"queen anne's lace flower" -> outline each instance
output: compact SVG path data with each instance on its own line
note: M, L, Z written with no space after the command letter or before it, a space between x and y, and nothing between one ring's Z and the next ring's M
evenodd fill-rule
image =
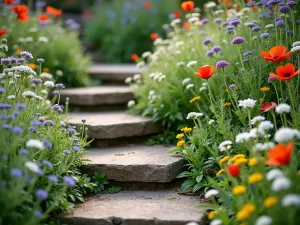
M257 116L253 118L253 119L249 122L253 125L265 120L265 117L263 116Z
M41 150L44 149L44 145L43 142L40 141L35 139L31 139L26 142L26 147L29 148L36 148Z
M277 192L278 191L285 190L289 189L291 185L291 181L286 177L284 176L282 176L277 178L273 181L272 186L272 190Z
M267 173L266 177L268 181L269 180L270 181L275 179L276 178L284 176L284 173L279 169L276 168L271 170Z
M203 116L203 113L191 112L187 115L187 119L195 119Z
M300 205L300 195L298 194L288 194L284 196L282 200L282 205L285 207L289 207L294 206L299 207Z
M265 143L258 143L254 145L253 150L256 151L265 151L270 149L274 147L275 145L275 144L271 142L267 142Z
M189 62L188 62L187 66L188 68L192 67L197 64L197 61L191 61Z
M290 141L294 139L300 139L300 131L295 129L284 127L279 129L278 129L276 133L275 134L274 138L276 142L281 143L285 143Z
M255 225L268 225L272 224L272 220L273 221L271 217L264 215L261 216L256 220Z
M275 109L275 111L277 114L290 113L291 109L291 108L288 104L284 103L282 103L278 105Z
M227 140L225 141L224 141L219 145L219 149L221 152L224 151L229 150L231 148L232 142L233 141Z
M239 100L239 106L245 108L253 108L255 105L257 101L249 98L244 100Z

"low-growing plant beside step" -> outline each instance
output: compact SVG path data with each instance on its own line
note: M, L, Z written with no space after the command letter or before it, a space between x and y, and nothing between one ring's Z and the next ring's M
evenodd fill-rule
M134 85L137 104L131 104L133 111L152 116L154 121L159 121L172 130L181 129L176 136L177 146L169 152L179 152L188 162L188 169L178 176L187 178L182 187L181 192L195 192L200 190L205 192L204 197L211 200L211 204L202 204L200 208L207 209L211 225L227 225L298 224L300 208L299 170L300 122L299 118L300 108L299 82L300 78L300 63L299 20L296 16L296 1L246 1L220 1L219 5L209 1L205 6L205 12L198 12L193 1L185 1L181 6L187 12L184 19L174 19L169 26L168 39L157 38L154 43L156 51L143 53L142 57L134 57L140 68L147 64L147 69L142 75L143 79L131 80Z

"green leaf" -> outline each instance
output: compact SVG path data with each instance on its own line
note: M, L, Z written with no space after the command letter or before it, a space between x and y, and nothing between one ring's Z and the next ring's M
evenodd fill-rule
M203 178L203 174L198 175L196 178L196 180L199 184L201 182Z
M203 186L203 184L202 183L198 183L193 186L193 190L191 191L195 192L202 188Z
M186 180L181 186L181 192L186 192L188 188L190 188L194 183L194 181L192 180Z
M183 172L176 176L178 177L175 178L180 178L189 177L190 176L190 172L186 171Z
M178 147L175 147L168 150L169 153L173 153L181 151L182 150Z
M218 210L219 208L219 206L217 205L206 203L202 203L196 207L204 210Z

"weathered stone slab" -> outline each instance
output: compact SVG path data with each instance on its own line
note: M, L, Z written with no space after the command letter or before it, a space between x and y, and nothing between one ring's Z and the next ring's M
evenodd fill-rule
M127 86L100 86L96 87L75 88L65 89L61 90L61 99L64 101L66 97L69 97L71 105L79 106L90 106L101 105L120 104L124 104L133 99L133 96L131 88Z
M192 196L179 195L174 191L170 190L168 191L122 191L116 194L100 194L86 200L86 202L77 206L74 211L74 214L66 216L62 219L65 224L72 225L150 225L184 225L192 221L197 222L201 225L205 225L205 217L201 210L196 208L199 203L198 197Z
M161 145L151 146L134 146L120 147L101 149L91 149L84 158L91 160L83 168L84 172L93 175L95 172L100 173L105 173L110 180L118 181L137 182L159 182L166 183L172 181L181 171L184 162L183 158L178 155L173 155L168 153L169 147L165 147Z
M135 115L130 115L123 112L101 112L97 113L71 113L66 120L69 124L77 125L82 124L81 120L83 119L87 120L85 125L88 127L88 137L95 139L112 139L116 138L125 137L141 136L156 133L161 131L161 127L158 125L152 122L151 118L143 117Z

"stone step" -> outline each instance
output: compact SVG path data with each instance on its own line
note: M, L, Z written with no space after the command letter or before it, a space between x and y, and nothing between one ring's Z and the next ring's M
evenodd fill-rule
M175 179L177 175L181 172L184 162L183 158L178 155L169 154L168 151L171 147L161 146L163 145L149 146L138 145L136 146L119 147L102 149L91 149L83 158L90 160L82 169L86 174L93 175L96 173L105 173L109 180L128 182L149 182L166 183Z
M95 107L100 106L121 105L125 105L129 101L133 99L132 91L130 87L125 85L123 86L103 86L93 87L75 88L63 89L61 92L61 99L64 103L66 97L69 97L69 101L71 106L86 106Z
M124 83L124 82L127 77L131 77L135 74L141 73L140 72L140 70L133 64L97 64L90 66L89 71L91 77L95 79L99 79L105 83L107 82L112 83Z
M89 138L96 139L111 139L131 137L135 137L153 134L161 131L161 126L157 125L152 122L151 118L143 117L135 115L130 115L124 112L99 112L97 113L70 113L66 119L67 123L74 125L78 125L82 124L82 119L86 120L85 126L89 127L88 128L88 134Z
M205 217L201 210L196 208L200 201L199 197L182 195L177 194L175 190L159 191L121 191L121 192L114 194L99 194L86 200L85 203L77 205L73 211L73 215L67 215L61 218L62 222L69 225L185 225L190 222L196 222L200 225L205 225L206 221Z

